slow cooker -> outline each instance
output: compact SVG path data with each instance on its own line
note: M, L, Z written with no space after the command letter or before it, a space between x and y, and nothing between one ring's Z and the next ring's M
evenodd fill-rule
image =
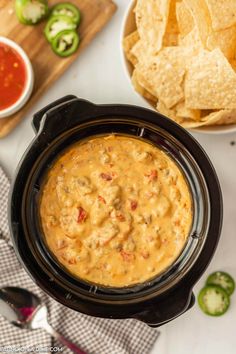
M37 284L49 295L64 305L77 311L88 315L109 318L134 318L145 322L151 326L159 326L177 317L194 305L193 287L208 265L214 253L220 236L222 221L222 196L218 180L214 169L207 155L193 137L185 130L169 119L153 111L139 107L127 105L97 105L70 95L53 102L33 116L33 125L36 135L23 157L18 168L11 188L9 208L9 220L11 235L15 250L24 267ZM101 286L76 278L60 265L49 252L41 231L38 209L40 193L46 173L57 157L69 146L74 143L87 138L111 133L140 138L152 143L167 153L180 167L188 182L193 202L193 222L186 246L176 261L170 267L150 281L138 285L121 288L114 288Z

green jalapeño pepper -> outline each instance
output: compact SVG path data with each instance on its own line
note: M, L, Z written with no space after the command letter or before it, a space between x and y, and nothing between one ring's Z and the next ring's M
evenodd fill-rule
M220 286L226 291L229 296L233 293L235 288L235 284L234 280L228 273L220 271L219 271L212 273L207 279L207 285L216 285Z
M69 56L74 53L77 49L79 45L79 37L77 33L77 32L70 30L65 30L57 34L57 36L53 39L52 44L52 48L54 52L58 55L62 57L66 57Z
M217 285L206 285L200 292L198 296L198 302L200 307L205 314L212 316L220 316L224 314L228 309L230 304L230 299L227 293L224 289Z
M36 24L48 16L49 12L48 3L46 0L16 0L15 4L16 14L19 20L22 24L30 25L34 25Z
M48 41L51 42L52 42L55 37L61 32L65 30L75 30L77 26L69 17L65 16L52 16L48 21L44 30L45 35Z
M70 3L64 2L66 3L61 3L56 5L52 8L51 15L52 16L56 16L61 15L66 16L70 18L78 25L79 25L81 16L80 13L79 9L74 5Z

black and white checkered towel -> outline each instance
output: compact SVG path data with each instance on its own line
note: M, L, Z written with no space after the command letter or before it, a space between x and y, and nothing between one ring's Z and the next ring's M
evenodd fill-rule
M14 286L23 287L35 293L43 299L48 306L50 323L56 329L69 339L80 346L83 350L89 354L145 354L149 353L159 334L157 330L150 328L143 323L133 319L121 320L101 319L87 316L66 308L50 298L36 286L21 266L16 257L10 242L7 219L7 207L9 187L9 181L0 166L0 272L0 287L9 286ZM52 338L42 330L37 330L31 331L19 329L10 324L0 315L0 354L5 347L21 348L53 347L61 347L60 343L54 342ZM69 349L64 348L63 353L72 353Z

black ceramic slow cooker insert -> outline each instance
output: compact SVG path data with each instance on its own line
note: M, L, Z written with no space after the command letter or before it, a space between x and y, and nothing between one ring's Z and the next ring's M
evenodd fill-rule
M194 304L193 286L202 274L211 260L219 239L222 221L222 200L221 191L215 171L206 154L192 136L174 122L153 111L131 105L97 105L70 95L56 101L35 114L33 118L33 125L36 135L20 162L11 191L9 207L9 218L12 238L15 250L25 268L37 284L52 297L64 305L80 312L94 316L113 318L135 318L143 321L152 326L158 326L171 320L183 313ZM38 210L38 202L45 175L52 164L61 153L72 144L87 138L111 133L121 134L146 140L166 152L180 167L188 182L193 201L193 222L186 246L174 264L152 280L138 285L122 288L111 288L89 283L70 274L64 267L60 265L47 248L40 226Z

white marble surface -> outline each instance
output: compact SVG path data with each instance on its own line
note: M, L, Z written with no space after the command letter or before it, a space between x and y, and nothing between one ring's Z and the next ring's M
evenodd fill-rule
M98 103L125 103L143 105L143 101L134 93L129 84L123 68L120 51L121 26L126 8L128 4L128 0L117 0L118 10L113 19L106 28L97 37L72 66L28 113L26 119L16 128L12 134L0 141L0 161L11 178L14 174L15 168L23 153L34 135L31 126L31 120L32 114L50 102L62 96L71 93ZM152 354L223 354L232 354L236 352L235 338L236 318L236 295L233 295L230 309L226 315L220 318L210 318L201 313L197 305L184 315L169 324L160 328L161 336L153 349ZM224 196L224 222L222 235L218 249L206 273L219 269L229 271L236 278L236 182L236 146L231 146L230 142L236 140L236 134L214 136L195 134L195 136L208 153L218 173ZM205 275L195 287L196 294L204 282Z

